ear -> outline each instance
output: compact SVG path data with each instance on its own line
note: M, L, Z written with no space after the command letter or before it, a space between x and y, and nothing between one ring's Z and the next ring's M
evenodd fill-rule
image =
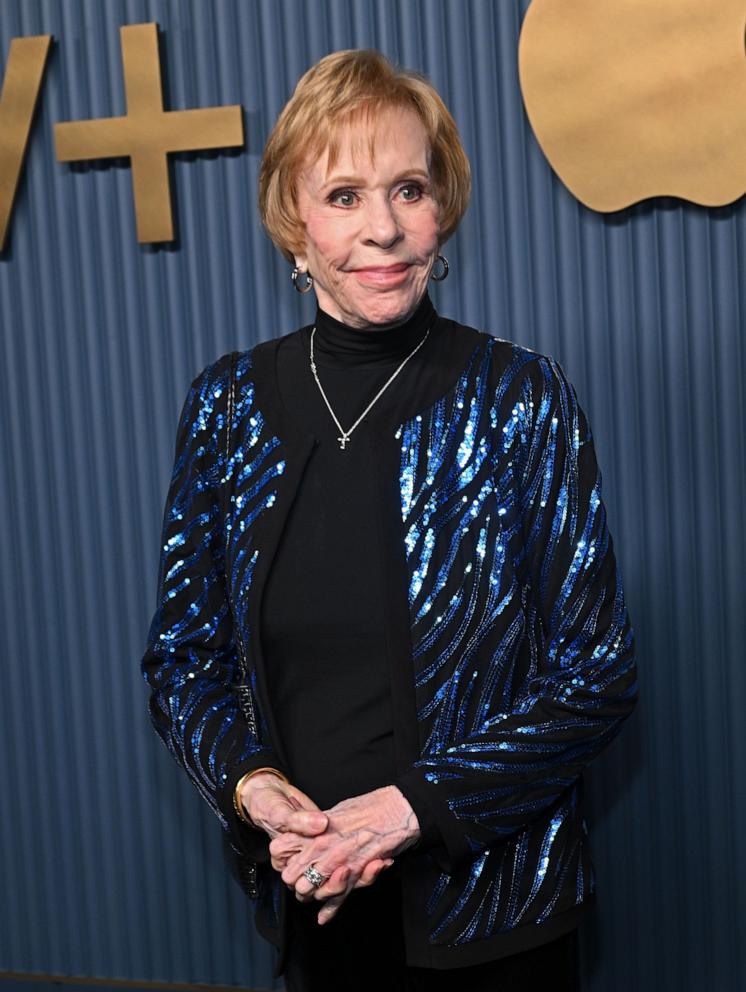
M300 251L293 253L295 266L302 272L308 272L308 259L305 252Z

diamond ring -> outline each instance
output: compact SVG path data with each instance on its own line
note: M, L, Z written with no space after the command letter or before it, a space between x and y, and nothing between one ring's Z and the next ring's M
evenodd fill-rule
M305 878L316 888L320 887L327 878L328 876L323 875L311 864L303 873L303 877Z

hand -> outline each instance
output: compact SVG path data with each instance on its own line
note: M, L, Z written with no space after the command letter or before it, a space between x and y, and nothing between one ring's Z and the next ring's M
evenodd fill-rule
M310 838L288 833L274 839L269 846L273 866L282 873L283 882L294 888L299 899L327 900L318 917L321 924L333 917L352 888L371 883L387 862L416 842L420 834L417 818L409 803L395 786L387 786L363 795L346 799L327 811L328 824L325 832ZM311 863L328 879L317 889L302 874Z
M366 864L359 876L346 866L339 867L317 889L304 877L300 880L312 890L307 894L301 894L295 889L295 897L299 902L325 901L317 917L320 926L332 918L352 890L372 885L382 871L392 866L394 862L393 858L386 859L374 859ZM293 890L294 886L287 884L288 889Z
M313 837L324 832L328 823L328 817L305 793L269 772L261 772L249 778L242 788L240 795L241 802L255 825L266 832L272 838L289 832L298 837Z
M260 773L248 779L241 791L240 799L254 824L272 837L276 837L291 831L300 842L286 847L287 851L285 859L273 859L273 866L281 871L289 857L301 850L300 840L305 837L312 837L324 831L329 819L306 794L271 773ZM364 871L351 887L362 887L372 884L379 872L394 863L392 859L376 859L366 865ZM341 868L324 883L324 890L329 896L348 892L349 869Z

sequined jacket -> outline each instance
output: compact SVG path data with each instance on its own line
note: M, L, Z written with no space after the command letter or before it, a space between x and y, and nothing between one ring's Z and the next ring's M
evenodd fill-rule
M575 926L595 887L582 804L582 770L615 735L637 699L633 638L601 495L601 481L589 425L563 370L554 359L469 328L461 328L469 359L455 370L452 389L406 419L375 447L388 588L394 727L399 783L416 810L427 808L440 842L405 852L400 859L408 963L425 967L458 967L496 958L545 942ZM288 418L274 388L276 341L239 353L230 455L225 454L229 356L222 356L193 380L181 414L164 517L157 604L141 666L151 691L150 713L157 732L221 822L234 849L256 866L256 919L260 932L281 947L286 890L268 862L267 838L241 825L232 807L233 788L244 772L265 765L287 768L266 687L259 629L261 595L286 517L316 440ZM237 633L244 643L257 727L252 733L237 702Z

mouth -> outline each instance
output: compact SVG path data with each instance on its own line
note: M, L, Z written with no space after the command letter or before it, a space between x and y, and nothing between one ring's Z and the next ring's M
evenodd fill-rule
M403 262L389 265L361 267L352 270L357 279L364 283L386 287L396 285L404 281L411 267L410 263Z

